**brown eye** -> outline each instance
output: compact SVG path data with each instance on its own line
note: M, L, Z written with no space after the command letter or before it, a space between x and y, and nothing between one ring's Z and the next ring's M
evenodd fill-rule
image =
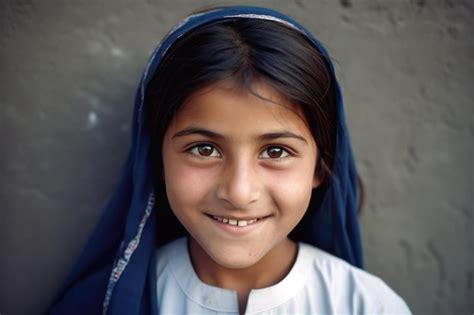
M220 154L215 147L209 144L202 144L192 147L189 151L189 152L195 155L203 157L220 157Z
M271 158L280 158L282 154L283 150L281 148L275 147L273 147L268 149L268 156Z
M205 156L211 156L212 153L214 149L210 146L209 145L205 145L203 146L199 146L198 149L199 154Z
M288 152L288 151L281 147L277 146L273 146L269 147L262 152L261 158L268 159L279 159L284 158L290 155Z

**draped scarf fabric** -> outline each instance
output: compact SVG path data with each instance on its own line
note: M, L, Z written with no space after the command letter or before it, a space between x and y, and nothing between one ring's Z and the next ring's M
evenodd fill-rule
M155 260L156 238L156 211L160 211L160 200L155 200L150 159L150 136L144 109L144 100L145 88L169 47L182 36L199 27L213 22L231 19L256 19L269 20L285 24L305 35L325 58L329 66L331 78L335 84L337 109L336 153L332 173L332 178L323 198L320 209L311 214L311 225L304 232L311 244L341 258L358 267L362 267L362 253L357 210L357 175L344 116L342 96L329 55L321 43L296 21L278 12L265 8L236 6L214 9L190 16L173 28L154 51L146 67L136 94L133 119L132 146L119 183L100 220L58 297L50 309L50 314L157 314Z

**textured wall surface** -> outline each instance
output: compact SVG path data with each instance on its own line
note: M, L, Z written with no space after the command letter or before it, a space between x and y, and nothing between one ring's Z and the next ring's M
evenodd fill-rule
M467 0L344 0L300 1L245 1L239 2L276 8L300 20L326 44L335 61L346 102L347 118L360 171L365 181L367 193L366 209L361 219L367 269L381 277L404 298L416 314L472 314L474 310L474 248L473 209L474 113L472 84L474 73L474 2ZM189 12L214 3L209 1L133 1L13 1L1 0L0 9L0 314L40 314L51 301L82 248L113 188L128 150L132 102L135 88L149 53L170 27Z

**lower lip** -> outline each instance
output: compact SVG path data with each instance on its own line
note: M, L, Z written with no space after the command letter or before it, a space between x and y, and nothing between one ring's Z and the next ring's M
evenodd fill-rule
M218 227L219 228L228 234L232 235L233 236L242 236L246 235L250 233L261 226L268 218L269 217L263 218L254 223L250 224L246 226L238 226L220 222L216 220L211 217L208 218L213 221Z

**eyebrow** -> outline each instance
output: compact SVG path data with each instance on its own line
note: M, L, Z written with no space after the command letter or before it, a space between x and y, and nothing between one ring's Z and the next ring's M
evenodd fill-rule
M221 135L212 131L202 128L191 127L182 130L173 135L173 139L184 136L197 134L198 135L202 135L210 138L217 139L222 139L225 137Z
M308 144L307 140L303 137L301 136L288 131L284 131L280 132L277 132L264 134L259 136L258 139L266 141L271 140L282 138L291 138L299 140L306 144Z
M209 130L204 128L191 127L182 130L173 135L172 139L189 135L196 135L194 134L200 135L214 139L218 139L221 140L225 138L224 136L218 133ZM303 142L303 143L308 144L307 140L301 136L288 131L279 131L277 132L273 132L260 135L255 138L261 141L266 141L278 139L283 138L291 138L296 139Z

